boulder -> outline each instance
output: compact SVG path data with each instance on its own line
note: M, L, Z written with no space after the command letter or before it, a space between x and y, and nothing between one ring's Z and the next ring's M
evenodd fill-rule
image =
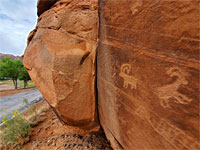
M39 16L36 28L30 34L28 38L27 47L24 56L24 65L28 71L32 79L45 98L54 110L60 119L65 123L69 125L79 126L85 128L92 128L97 122L95 99L95 77L96 79L95 65L97 41L97 1L91 0L82 0L81 2L78 0L59 0L50 9L48 4L47 8L43 8L44 12ZM39 4L38 9L42 3L40 0L38 3Z
M166 0L150 0L146 1L142 0L99 0L99 6L100 22L98 55L97 60L97 69L98 106L100 122L105 132L107 137L111 142L113 148L118 149L140 149L144 150L175 149L179 150L186 149L190 150L200 149L199 144L199 47L200 43L199 39L200 35L199 16L199 1L193 0L188 1Z

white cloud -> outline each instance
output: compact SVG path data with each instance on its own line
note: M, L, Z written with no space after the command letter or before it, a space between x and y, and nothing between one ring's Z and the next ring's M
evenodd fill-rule
M26 46L26 43L27 37L30 31L35 27L37 19L36 12L36 5L37 1L35 0L0 0L0 52L3 53L10 53L16 55L22 55Z

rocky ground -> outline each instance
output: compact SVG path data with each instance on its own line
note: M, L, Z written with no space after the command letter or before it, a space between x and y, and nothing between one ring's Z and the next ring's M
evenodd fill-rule
M106 139L104 134L102 130L94 131L95 132L89 134L85 131L78 128L67 126L62 125L60 121L59 121L51 108L48 108L41 117L44 117L43 121L41 121L35 128L34 126L34 130L31 135L30 140L27 144L23 145L26 150L70 150L77 149L84 150L82 149L95 150L100 150L98 149L105 150L109 150L113 149L111 148L109 143ZM42 105L49 105L44 101L37 104L37 107L40 107Z
M34 127L33 128L33 132L31 133L30 140L24 145L19 148L14 148L17 149L23 148L26 150L68 150L77 149L100 150L98 149L104 150L102 149L108 150L112 149L108 141L107 141L103 131L98 127L91 133L90 134L85 131L81 129L72 127L61 124L61 123L58 119L53 111L49 106L46 101L42 100L36 104L37 110L41 108L46 108L46 110L39 115L39 123ZM1 95L7 96L21 92L23 91L19 90L4 90L6 91L1 91ZM28 91L33 89L26 89L22 92Z
M109 149L107 150L112 149L106 140L104 134L94 133L92 134L88 134L84 136L83 136L76 134L63 134L49 137L43 138L45 139L37 140L32 142L32 149L38 150L36 149L42 149L63 150L68 150L75 149L79 150L86 149L100 150Z

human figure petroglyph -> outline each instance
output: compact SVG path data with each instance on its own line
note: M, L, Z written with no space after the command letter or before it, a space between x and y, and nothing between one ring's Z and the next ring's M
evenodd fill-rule
M130 84L130 88L132 89L136 89L137 87L137 79L134 77L130 75L129 74L131 69L131 65L129 64L122 64L120 70L119 76L123 78L124 82L123 86L126 88L128 88Z
M182 85L187 85L188 83L188 82L185 78L182 71L179 68L173 67L167 71L167 74L171 77L176 77L176 81L170 84L166 85L162 87L157 88L156 93L157 91L158 97L159 97L161 101L160 102L161 106L165 108L170 108L170 107L169 103L171 99L174 99L175 102L181 104L187 104L193 100L189 98L183 94L177 91L180 87Z

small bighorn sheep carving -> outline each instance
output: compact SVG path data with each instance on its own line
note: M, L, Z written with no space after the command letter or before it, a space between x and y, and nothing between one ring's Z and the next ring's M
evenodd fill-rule
M176 81L170 84L166 85L162 87L157 88L156 93L157 91L158 96L161 100L160 103L162 107L166 108L170 108L169 101L173 99L176 103L183 104L187 104L193 100L191 99L177 91L180 87L182 85L187 85L188 83L188 82L183 75L183 73L179 68L173 67L167 71L167 74L171 77L176 77Z
M128 88L130 84L130 88L132 89L136 89L137 87L137 79L134 77L130 75L129 74L131 69L131 65L129 64L122 64L122 67L121 65L119 76L123 78L124 82L123 87Z

